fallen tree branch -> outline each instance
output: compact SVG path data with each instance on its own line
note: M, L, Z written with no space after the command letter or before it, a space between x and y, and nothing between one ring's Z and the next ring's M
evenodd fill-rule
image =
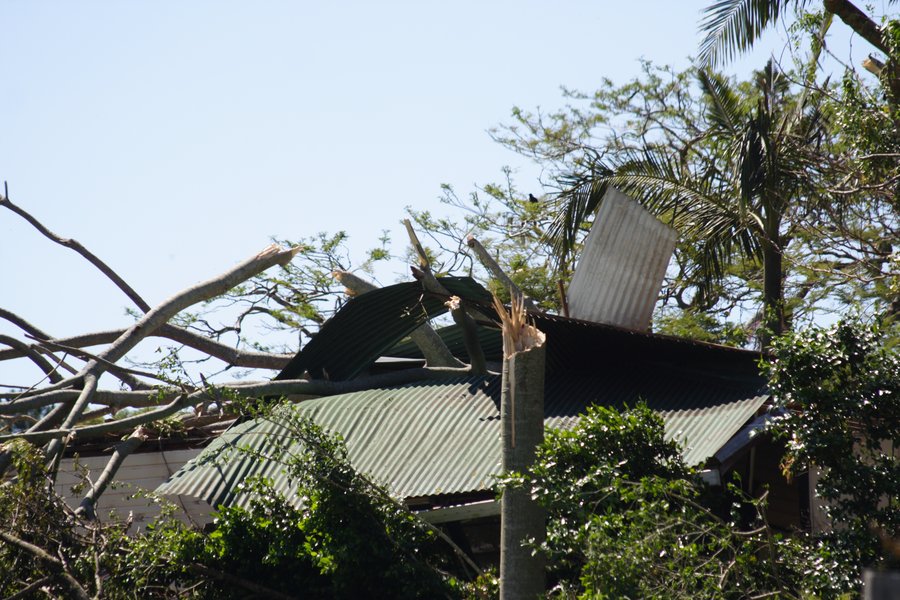
M273 266L287 264L299 250L299 247L285 250L274 244L254 256L221 275L195 285L175 295L147 313L128 329L103 352L98 355L107 361L116 362L141 341L160 328L177 314L195 304L222 294L239 284ZM92 360L83 371L90 372L99 366Z
M40 561L46 563L55 576L60 578L64 581L76 598L80 600L90 600L90 597L86 591L71 574L66 571L64 563L59 559L51 555L41 548L35 545L25 541L8 532L0 531L0 537L3 541L24 551Z
M464 341L469 357L472 371L479 374L483 374L487 372L486 359L477 334L477 326L474 320L462 307L461 300L458 296L452 296L445 304L449 309L454 322L459 326L463 333Z
M99 376L93 372L89 372L84 375L84 386L63 421L60 427L63 430L71 430L91 400L94 392L97 388ZM50 440L45 453L45 463L53 467L49 470L55 475L56 465L64 447L64 443L61 437L52 437ZM28 433L24 435L32 435Z
M97 500L101 496L127 456L141 445L149 437L144 427L137 427L127 439L117 444L106 466L101 474L93 484L90 490L82 500L75 514L84 514L88 520L95 520L95 505Z
M467 245L472 248L481 263L495 279L497 279L505 289L510 290L512 295L522 297L527 312L540 312L531 299L525 295L503 270L497 262L491 257L486 248L471 234L467 236Z
M276 354L239 349L171 324L166 324L147 337L158 337L168 339L190 347L219 359L231 366L247 368L258 368L276 370L282 370L292 358L294 354ZM117 329L62 338L56 338L27 330L34 337L72 348L80 348L111 343L124 333L126 329ZM25 356L23 351L16 349L0 350L0 361L11 360ZM30 344L30 348L38 348L37 344Z
M46 360L43 355L20 340L6 335L0 335L0 343L4 344L20 351L36 365L45 375L50 381L54 383L62 380L62 376L58 372L58 365L56 368Z
M0 206L4 206L27 221L43 235L52 241L63 246L74 250L97 268L134 302L143 312L148 312L150 307L137 292L123 280L120 276L98 257L89 251L76 240L61 237L47 229L43 224L25 210L13 204L9 198L0 196Z
M151 386L137 379L135 375L151 378L159 379L159 377L151 373L144 372L120 366L79 348L71 347L50 340L37 338L31 336L39 345L39 347L48 347L63 351L84 360L95 360L102 364L106 367L104 371L117 378L133 390L146 389Z
M419 265L421 269L411 266L411 270L414 278L421 282L425 290L450 298L447 304L454 322L463 330L466 346L473 372L479 374L487 373L486 362L483 351L477 337L477 324L468 313L458 297L452 295L437 279L431 271L429 259L409 219L404 219L403 222L407 230L412 245L418 257ZM455 303L452 298L456 298Z
M423 271L411 265L412 276L421 282L425 290L449 298L445 304L449 309L454 322L462 329L466 346L473 372L481 374L486 373L486 360L477 335L477 323L468 313L459 298L451 294L434 276L430 271ZM456 302L452 302L455 297Z
M384 373L368 377L344 381L312 380L282 380L213 386L196 390L189 394L172 392L161 396L159 391L133 391L129 392L95 391L92 403L123 406L162 406L156 410L105 423L76 428L63 426L52 430L34 431L0 436L0 443L21 438L35 444L39 444L73 435L78 439L92 438L128 429L163 418L202 400L214 400L219 397L213 388L226 389L243 398L253 398L297 395L317 397L344 394L376 388L398 386L419 381L466 377L481 375L470 368L439 368L429 367ZM80 392L74 390L55 391L51 397L54 402L77 400Z
M116 363L142 340L158 329L181 311L197 303L220 295L253 276L275 265L286 265L299 252L299 247L285 250L273 244L254 256L221 275L195 285L175 295L147 313L97 356L105 363L97 359L90 360L78 375L83 378L84 388L60 427L61 430L72 429L91 399L97 385L97 379L106 369L105 362ZM62 448L62 442L58 437L50 441L46 454L48 463L54 463Z
M18 315L6 309L0 308L0 317L15 325L26 332L39 337L49 337L46 333Z
M409 334L410 338L422 352L428 366L441 367L462 367L466 364L454 357L441 338L427 322ZM333 276L351 292L353 296L360 295L379 288L375 285L347 271L334 271Z

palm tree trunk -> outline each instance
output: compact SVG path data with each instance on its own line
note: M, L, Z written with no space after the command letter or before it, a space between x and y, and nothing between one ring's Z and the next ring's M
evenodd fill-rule
M525 311L520 297L513 296L513 307L510 316L495 297L495 304L501 317L504 341L504 355L501 397L501 415L502 473L525 472L533 465L537 447L544 439L544 397L545 335L525 322ZM546 539L546 520L543 508L532 498L530 489L522 487L506 487L501 498L500 583L500 600L533 600L545 594L545 560L542 554L533 552L525 543L533 539L538 545Z
M766 350L770 345L773 338L782 334L787 329L785 315L783 281L783 250L777 233L773 238L763 240L763 285L764 327L759 337L762 349Z

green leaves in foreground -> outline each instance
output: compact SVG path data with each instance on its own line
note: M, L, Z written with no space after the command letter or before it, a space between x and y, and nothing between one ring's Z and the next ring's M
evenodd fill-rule
M665 440L662 419L643 404L621 412L605 407L592 407L573 430L550 432L540 449L537 463L530 473L514 475L503 482L507 485L527 485L548 511L548 541L538 550L547 553L556 585L551 595L568 598L745 598L777 592L781 598L799 597L801 566L807 562L807 553L801 543L776 536L765 524L763 503L756 502L756 520L741 523L725 508L725 516L705 505L706 487L683 462L677 444Z
M789 439L785 467L796 474L812 469L818 474L815 492L824 501L826 514L839 526L824 536L821 552L844 572L829 575L843 578L845 588L855 587L861 566L895 566L900 558L885 550L891 540L900 539L900 461L897 450L900 439L900 358L890 330L877 326L842 321L829 328L814 328L786 336L778 341L774 348L776 359L769 367L770 382L777 401L787 410L776 426L776 431Z

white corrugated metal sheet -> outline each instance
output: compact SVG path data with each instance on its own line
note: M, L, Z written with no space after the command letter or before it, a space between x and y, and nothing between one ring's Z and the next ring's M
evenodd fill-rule
M586 238L583 250L568 291L569 317L600 323L605 323L643 331L649 329L652 313L665 272L676 242L677 232L661 222L621 191L609 188L605 195L591 230Z

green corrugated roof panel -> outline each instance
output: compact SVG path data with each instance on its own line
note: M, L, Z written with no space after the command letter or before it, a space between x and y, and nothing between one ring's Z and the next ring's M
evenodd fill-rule
M319 331L289 363L275 379L290 379L300 377L306 372L316 379L346 380L355 377L393 346L428 319L446 312L445 299L424 292L419 282L407 282L381 288L350 299ZM453 294L489 303L492 296L479 284L469 277L443 277L438 280Z
M489 491L500 464L499 419L499 376L442 382L429 381L397 388L372 390L311 400L297 404L294 408L345 439L353 466L389 488L394 495L404 498ZM686 442L685 458L689 464L701 464L710 457L754 415L765 400L757 386L720 382L699 376L616 368L603 373L571 374L548 378L545 401L547 427L571 427L590 403L619 406L643 400L661 414L666 424L666 436ZM284 436L284 431L274 422L254 420L241 423L221 437L159 489L161 493L202 497L212 505L242 503L247 499L234 494L237 484L250 475L270 476L284 493L292 493L279 465L236 453L217 464L203 462L230 447L243 446L259 449L274 436Z
M478 327L476 332L478 340L487 360L498 361L502 360L502 337L499 328ZM464 335L462 329L456 325L450 325L436 329L436 331L452 354L465 362L469 361L468 352L465 346ZM420 349L408 337L385 352L387 356L401 358L424 358Z

